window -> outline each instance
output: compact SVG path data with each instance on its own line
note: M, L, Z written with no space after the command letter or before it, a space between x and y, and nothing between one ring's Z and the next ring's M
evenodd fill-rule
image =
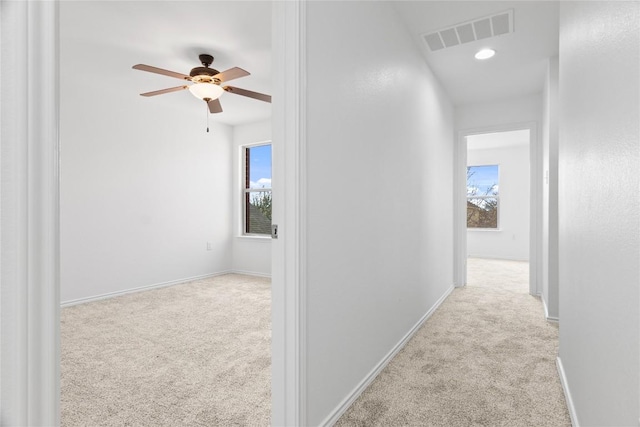
M499 180L498 182L499 169L498 165L487 165L483 166L467 166L467 228L490 229L498 229L499 190Z
M263 144L243 147L245 168L244 173L243 234L248 235L271 235L272 207L271 174L271 144Z

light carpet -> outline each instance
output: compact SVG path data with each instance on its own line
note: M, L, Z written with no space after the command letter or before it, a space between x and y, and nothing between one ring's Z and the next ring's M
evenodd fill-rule
M61 425L66 426L203 426L268 425L270 421L270 389L271 295L269 279L231 274L64 308L61 314Z
M555 364L558 336L558 327L545 321L540 299L528 294L528 263L511 261L468 259L469 278L467 287L456 289L339 420L336 426L509 426L561 427L571 425Z

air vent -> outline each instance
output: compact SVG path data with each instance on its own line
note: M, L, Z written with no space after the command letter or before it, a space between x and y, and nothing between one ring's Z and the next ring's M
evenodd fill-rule
M471 42L490 38L510 33L514 31L513 18L513 8L509 10L458 24L438 30L429 32L422 35L427 45L431 51L435 51L454 46Z

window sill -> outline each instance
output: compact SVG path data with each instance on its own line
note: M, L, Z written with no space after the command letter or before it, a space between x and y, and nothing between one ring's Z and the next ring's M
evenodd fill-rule
M271 241L272 239L270 235L237 235L236 238L245 240L256 241L264 242Z
M471 231L476 232L474 231L481 232L499 232L503 231L501 229L485 228L467 228L467 231Z

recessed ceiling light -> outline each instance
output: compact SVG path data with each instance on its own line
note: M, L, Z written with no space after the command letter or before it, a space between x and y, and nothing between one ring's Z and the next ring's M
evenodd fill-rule
M475 58L479 60L489 59L490 58L494 56L496 52L492 49L482 49L475 54Z

